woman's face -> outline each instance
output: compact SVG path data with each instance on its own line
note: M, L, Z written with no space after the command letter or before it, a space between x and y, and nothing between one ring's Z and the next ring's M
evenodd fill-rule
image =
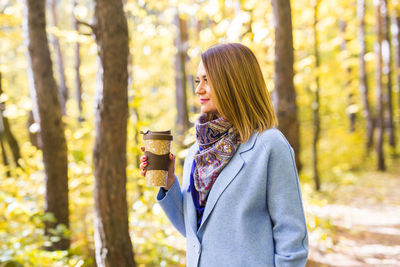
M214 100L215 98L211 91L210 85L206 75L206 72L203 64L201 60L199 65L197 74L196 79L196 83L197 85L195 93L197 94L200 100L201 108L201 113L211 113L218 114L217 108Z

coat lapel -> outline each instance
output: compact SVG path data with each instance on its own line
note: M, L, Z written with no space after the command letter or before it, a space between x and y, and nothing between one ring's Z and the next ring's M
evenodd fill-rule
M221 172L216 180L209 193L205 210L203 215L202 222L200 226L198 231L200 231L202 227L212 211L221 194L222 194L225 189L232 181L237 175L240 170L244 164L241 154L242 153L249 150L253 148L256 137L256 134L253 134L250 138L248 142L239 145L238 150L227 165Z

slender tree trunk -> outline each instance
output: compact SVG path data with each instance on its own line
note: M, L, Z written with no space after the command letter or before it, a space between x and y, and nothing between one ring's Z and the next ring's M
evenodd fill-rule
M3 136L4 138L7 142L11 150L13 157L15 163L17 167L21 167L19 163L19 159L21 158L19 145L11 130L9 122L7 117L4 117L2 112L5 108L5 103L0 103L0 117L2 125ZM0 71L0 95L4 94L3 93L2 82L2 74Z
M19 165L19 160L21 157L19 145L17 139L16 139L11 131L11 128L7 117L2 116L5 138L11 150L13 157L15 163L17 167L21 167L20 163Z
M127 23L123 8L122 0L95 0L95 16L96 24L94 28L100 62L100 74L102 74L102 82L96 93L97 98L95 128L96 135L94 151L95 197L95 245L97 265L111 267L116 266L127 267L135 266L132 244L129 233L128 212L126 193L126 153L128 106L128 96L127 92L128 80L128 72L127 67L128 63L129 43Z
M177 132L179 136L183 135L186 130L190 127L188 116L187 101L187 80L185 67L186 59L187 55L186 54L187 47L186 36L186 20L181 19L177 11L174 21L177 30L177 34L174 42L177 49L177 53L175 56L175 77L176 95L177 117ZM179 143L182 143L182 139L180 142Z
M25 54L27 59L27 79L30 97L32 101L32 110L29 110L27 123L30 141L32 145L36 147L37 149L41 149L42 145L42 142L40 134L40 121L38 104L36 100L37 99L36 94L33 75L31 58L28 49ZM29 47L29 37L28 22L28 18L27 20L28 14L27 5L24 5L23 12L22 29L24 45L25 47Z
M66 103L68 99L68 89L66 85L66 80L64 68L64 63L61 50L60 44L58 38L54 35L52 39L53 41L53 45L56 53L57 61L57 66L59 77L59 95L62 114L65 115L66 113ZM51 7L51 11L52 21L54 27L57 27L58 21L57 17L56 4L57 6L56 0L51 0L50 7Z
M137 100L135 102L135 97L134 93L133 93L130 98L128 94L128 99L129 103L133 103L135 104L130 106L129 114L132 114L131 119L132 117L132 125L134 128L133 135L133 139L135 144L139 144L141 140L140 128L141 126L139 122L141 121L140 114L138 108L139 104ZM128 58L128 87L131 92L135 92L136 92L135 80L134 71L133 73L134 59L135 59L132 53L129 53ZM140 162L141 152L139 148L137 150L132 152L135 156L135 167L139 169L141 161ZM128 27L131 20L134 25L134 17L128 12L126 14L128 22ZM143 186L138 183L139 190L141 195L143 192ZM129 31L133 34L136 30L135 26ZM123 0L123 4L125 5L127 0Z
M3 163L3 164L7 169L6 173L7 177L10 177L11 175L9 168L9 163L6 151L3 140L5 139L5 132L3 122L3 116L4 104L0 102L0 142L1 152ZM1 71L0 73L0 90L1 88ZM1 92L0 94L1 96Z
M187 91L188 93L188 99L192 99L195 95L195 89L196 85L194 81L195 81L195 76L190 70L187 76L187 86L189 90ZM189 44L189 36L188 29L190 28L194 28L193 26L197 24L197 19L194 17L187 19L186 31L185 35L186 39L185 38L185 43ZM190 56L186 52L185 58L186 66L190 66L191 60ZM191 104L188 104L188 112L191 111L193 112L195 109L195 105ZM188 127L192 127L192 122L191 124L189 120L190 126Z
M0 142L1 152L2 156L3 164L7 169L6 174L7 177L11 177L11 173L9 169L9 163L7 155L5 149L3 139L4 141L4 132L2 130L2 125L0 125Z
M382 82L382 23L381 4L380 0L376 7L376 33L377 37L376 46L377 63L376 68L376 97L377 101L376 105L377 115L377 129L378 131L376 141L376 150L378 161L378 170L385 170L385 164L383 148L384 123L383 95Z
M296 165L299 170L301 169L300 155L299 124L297 116L296 92L294 87L293 78L294 74L293 67L294 58L293 49L292 26L291 11L290 0L271 0L274 17L275 39L275 71L274 80L275 86L274 91L276 102L276 107L279 124L279 128L287 138L295 152Z
M318 19L318 15L320 0L316 0L314 8L314 21L313 25L314 37L314 51L316 71L316 75L315 80L316 84L315 95L314 101L312 105L313 111L314 136L313 141L313 165L314 173L315 189L319 191L320 189L320 181L318 167L318 146L320 131L320 118L319 114L320 98L319 93L320 89L319 72L320 65L319 48L319 42L317 29Z
M51 229L56 227L59 223L69 227L68 188L67 147L65 136L60 105L57 93L57 86L53 74L52 65L46 32L45 13L45 0L27 0L29 40L29 44L28 48L31 61L39 115L40 119L40 130L46 179L45 207L45 211L53 214L55 218L55 222L45 222L45 231L46 235L52 236ZM59 242L54 242L48 249L52 250L59 249L67 249L70 242L68 238L61 238Z
M200 33L202 30L203 21L198 19L195 17L193 17L193 22L195 34L193 36L193 41L197 44L201 43L200 42ZM197 105L192 105L191 108L192 113L196 114L199 113L200 113L200 107ZM196 95L195 91L196 87L195 82L195 78L193 75L193 77L190 81L192 85L191 90L192 88L192 94L195 95Z
M384 103L386 107L386 111L387 115L385 117L385 128L387 129L389 137L389 143L392 148L395 149L395 129L393 120L392 89L392 58L390 32L390 23L388 7L388 0L381 0L381 4L382 20L382 31L383 37L382 48L386 52L382 54L383 58L383 74L386 78L385 83L387 90L386 94L384 94Z
M394 35L392 39L395 50L395 67L396 65L395 72L396 80L397 84L397 88L398 104L397 103L398 113L400 117L400 18L399 13L395 8L394 10L394 14L392 17L392 24ZM400 124L398 124L399 130L400 128ZM400 133L398 136L400 137ZM399 142L400 144L400 139Z
M363 114L365 118L366 122L366 150L368 155L373 145L373 136L374 126L373 117L371 112L369 99L368 97L369 89L367 77L365 56L367 52L366 50L365 29L365 0L358 0L357 14L359 22L359 42L361 49L359 56L360 64L359 73L359 77L360 83L359 87L363 104Z
M348 100L346 112L348 116L349 120L349 132L354 132L355 130L356 115L356 111L352 109L352 108L354 104L354 95L352 91L351 84L351 73L352 69L348 66L346 69L347 75L344 88L345 87L348 92ZM341 19L339 21L339 25L341 33L343 37L342 43L340 47L342 52L345 53L347 52L347 44L348 40L346 38L346 31L347 25L345 21ZM349 57L348 55L347 57L342 60L344 60L348 61Z
M75 53L75 77L76 95L77 105L78 103L79 114L78 121L81 122L85 119L83 118L82 105L82 85L80 73L81 58L80 55L80 45L79 40L78 40L75 45L74 51ZM78 21L75 14L73 12L73 27L75 31L79 34L79 26ZM73 10L75 10L77 6L77 0L73 0Z

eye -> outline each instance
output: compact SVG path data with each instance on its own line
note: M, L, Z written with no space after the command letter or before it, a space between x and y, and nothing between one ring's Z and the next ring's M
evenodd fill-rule
M200 82L200 80L196 79L195 82L197 84L201 83Z

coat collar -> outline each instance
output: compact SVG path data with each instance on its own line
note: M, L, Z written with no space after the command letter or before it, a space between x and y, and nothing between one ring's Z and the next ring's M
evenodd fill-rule
M254 144L258 133L254 133L246 143L240 144L237 151L232 158L228 164L221 172L215 182L209 194L207 201L206 207L203 215L202 222L197 232L200 231L211 213L220 196L226 188L233 180L244 165L244 161L241 154L250 150L254 147ZM197 228L196 215L195 209L193 204L193 200L189 192L189 199L188 208L189 216L192 228L194 230ZM189 156L191 162L197 150L193 149ZM190 168L187 168L189 172L185 174L190 176Z

